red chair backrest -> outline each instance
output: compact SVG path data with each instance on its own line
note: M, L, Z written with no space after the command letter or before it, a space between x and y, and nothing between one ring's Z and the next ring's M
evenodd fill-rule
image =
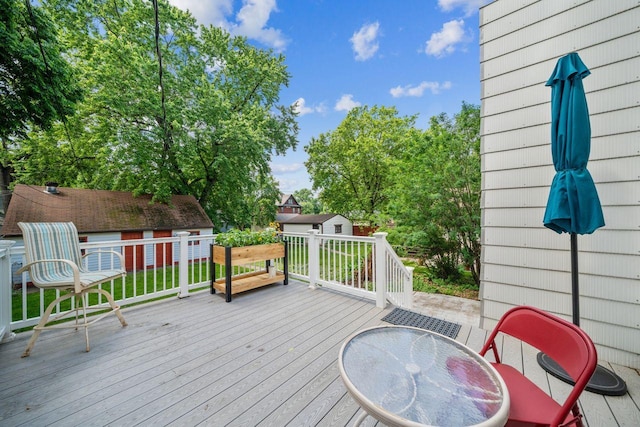
M597 354L596 349L592 341L584 331L572 323L534 307L526 306L520 306L507 311L500 320L490 335L480 354L484 356L491 346L496 352L494 340L499 331L529 344L546 354L562 367L575 382L574 387L562 406L562 414L557 414L556 420L559 424L569 412L588 383L596 368L597 362Z
M510 310L505 314L496 328L500 331L526 342L545 353L561 366L575 381L591 365L595 366L597 359L596 349L591 340L582 329L572 323L533 307L521 306Z

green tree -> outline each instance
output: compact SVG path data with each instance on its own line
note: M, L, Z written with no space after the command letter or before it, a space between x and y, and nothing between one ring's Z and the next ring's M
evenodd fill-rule
M218 228L230 224L243 228L275 216L275 207L271 207L279 192L268 165L272 155L285 153L287 149L296 145L298 129L293 107L279 105L279 91L289 80L283 56L253 47L242 37L233 37L221 28L198 26L190 14L172 6L165 0L122 0L89 2L81 0L49 0L43 4L54 15L62 30L70 59L80 72L79 79L87 94L66 130L57 129L31 136L31 146L57 144L58 152L73 151L78 160L73 166L69 164L64 176L48 176L66 185L132 191L136 194L152 194L156 202L167 202L172 194L192 194L198 199ZM25 182L35 178L35 159L31 157L17 173Z
M0 0L0 72L0 145L0 191L7 190L11 181L15 162L21 159L15 155L15 149L19 144L19 138L33 127L49 128L54 121L73 113L75 104L81 97L80 87L75 83L73 71L62 55L55 27L50 17L41 7L33 6L29 0Z
M309 189L301 189L294 192L293 195L297 202L301 205L302 209L302 214L319 214L323 212L322 204L320 200L314 196L313 192Z
M305 150L310 157L305 164L310 175L314 190L320 190L320 198L328 209L354 220L375 224L386 211L390 189L394 184L394 177L391 173L391 168L406 141L415 122L415 116L399 117L396 108L375 106L371 108L364 106L352 109L344 120L334 131L322 134L312 140Z
M431 118L430 127L421 137L412 140L395 172L400 178L394 193L393 215L398 222L410 228L414 241L420 246L426 255L440 263L437 268L443 275L454 274L452 267L461 259L470 270L475 281L479 284L480 256L480 199L481 181L480 158L480 108L463 102L461 110L452 120L445 113Z

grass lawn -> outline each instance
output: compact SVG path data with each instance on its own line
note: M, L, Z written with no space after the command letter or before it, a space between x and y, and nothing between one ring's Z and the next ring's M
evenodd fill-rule
M159 291L174 289L178 292L179 286L179 274L177 266L167 266L159 269L145 269L134 274L128 274L125 278L124 282L120 279L115 280L113 285L109 282L102 284L102 288L110 292L116 301L123 299L123 293L129 298ZM40 313L41 304L43 308L56 298L57 294L55 290L41 290L35 287L30 287L27 291L25 308L22 304L22 292L19 288L12 292L12 320L16 321L26 318L37 317ZM194 262L189 264L188 276L208 280L209 274L209 262ZM103 297L95 294L89 294L89 304L95 304L100 297L102 302L107 302ZM71 306L71 300L65 300L60 305L60 311L70 310ZM219 277L224 274L224 266L216 266ZM41 302L41 293L44 293L44 300ZM26 309L26 315L23 315L23 309Z

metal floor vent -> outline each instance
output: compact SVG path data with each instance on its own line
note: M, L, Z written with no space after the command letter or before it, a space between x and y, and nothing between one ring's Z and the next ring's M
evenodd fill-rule
M451 322L435 318L399 308L395 308L388 314L382 320L395 325L411 326L436 332L449 337L455 339L461 327L461 325Z

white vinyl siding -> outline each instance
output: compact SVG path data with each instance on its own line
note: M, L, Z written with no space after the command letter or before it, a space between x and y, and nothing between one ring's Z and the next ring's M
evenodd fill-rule
M560 57L575 50L593 74L584 79L592 131L591 152L588 168L595 182L607 224L590 235L578 235L581 327L594 339L601 359L640 369L640 73L640 26L640 4L635 0L535 0L517 1L498 0L480 9L481 72L482 216L481 327L490 330L507 309L520 304L534 305L571 320L570 242L568 234L559 235L543 226L542 220L554 171L550 148L550 89L544 85Z
M342 230L341 235L349 236L353 235L353 227L351 221L340 215L336 215L322 223L318 229L321 234L335 234L335 225L342 225ZM283 232L300 233L306 233L313 228L311 223L302 224L282 223Z
M294 233L306 233L313 228L311 224L292 224L284 223L283 225L282 223L283 232ZM321 227L320 230L321 234L322 232Z
M346 218L340 215L336 215L323 223L323 229L325 234L335 234L335 225L342 225L342 230L340 235L351 236L353 233L352 227L352 223Z

